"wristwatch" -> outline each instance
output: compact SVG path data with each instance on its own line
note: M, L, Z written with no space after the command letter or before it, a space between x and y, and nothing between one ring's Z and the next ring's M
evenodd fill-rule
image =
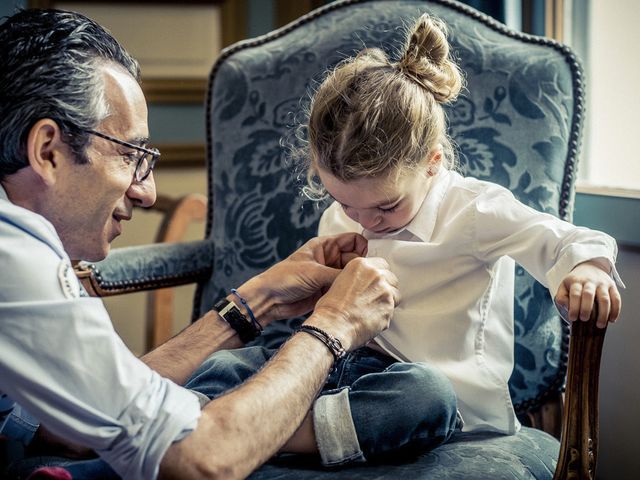
M250 321L245 316L234 302L223 298L216 303L213 308L237 333L243 343L247 343L253 340L261 334L260 330Z

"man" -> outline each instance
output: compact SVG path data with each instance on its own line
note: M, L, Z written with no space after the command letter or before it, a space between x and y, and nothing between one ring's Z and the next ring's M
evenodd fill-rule
M239 388L201 407L197 396L179 386L208 355L217 350L243 345L235 328L213 310L177 336L140 360L128 351L115 332L100 300L80 295L80 286L71 272L71 259L100 260L107 255L111 241L121 233L124 222L131 219L133 206L153 205L156 196L152 169L160 153L148 147L147 108L139 83L139 66L105 30L80 14L48 10L25 10L7 19L0 27L0 272L0 434L30 443L39 421L40 431L93 450L124 478L178 477L183 478L243 478L269 458L296 432L332 365L341 345L351 351L385 328L399 299L395 277L381 259L363 259L367 241L354 234L311 240L290 257L237 288L262 326L278 319L314 311L305 323L312 330L293 335L262 371Z

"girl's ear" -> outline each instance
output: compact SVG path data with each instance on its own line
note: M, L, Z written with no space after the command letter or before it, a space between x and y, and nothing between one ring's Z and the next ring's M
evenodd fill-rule
M58 125L54 120L46 118L36 122L30 130L28 135L26 144L27 150L27 157L31 168L42 180L45 184L50 185L55 183L59 168L61 162L68 153L68 147L62 140L62 134Z
M429 155L427 162L427 175L430 177L436 175L439 169L442 162L443 151L441 145L438 145Z

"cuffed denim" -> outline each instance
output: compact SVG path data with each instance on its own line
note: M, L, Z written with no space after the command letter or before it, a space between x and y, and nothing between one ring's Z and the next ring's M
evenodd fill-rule
M39 426L39 421L18 404L15 404L12 411L7 415L0 429L0 436L5 436L20 442L25 446L30 444Z
M322 463L328 467L372 459L398 450L421 451L434 448L448 440L461 425L456 406L456 397L448 378L437 369L424 363L404 363L365 347L349 354L337 363L313 408L315 436ZM186 387L214 398L239 385L258 371L276 351L257 346L215 353L206 360L187 383Z
M323 466L329 466L339 465L347 463L364 462L365 458L359 444L356 430L353 422L349 400L349 391L348 387L332 394L322 395L314 402L313 410L314 428L316 441Z

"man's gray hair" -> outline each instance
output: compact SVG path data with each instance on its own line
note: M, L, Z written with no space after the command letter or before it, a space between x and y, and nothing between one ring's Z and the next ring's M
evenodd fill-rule
M108 63L115 63L131 74L139 83L140 79L139 65L104 28L81 14L56 10L31 9L20 11L7 19L0 26L0 179L27 166L26 143L30 129L37 121L46 118L56 121L61 129L63 137L76 156L76 162L83 163L89 161L84 154L90 139L85 129L94 129L110 112L105 98L104 83L101 66Z

